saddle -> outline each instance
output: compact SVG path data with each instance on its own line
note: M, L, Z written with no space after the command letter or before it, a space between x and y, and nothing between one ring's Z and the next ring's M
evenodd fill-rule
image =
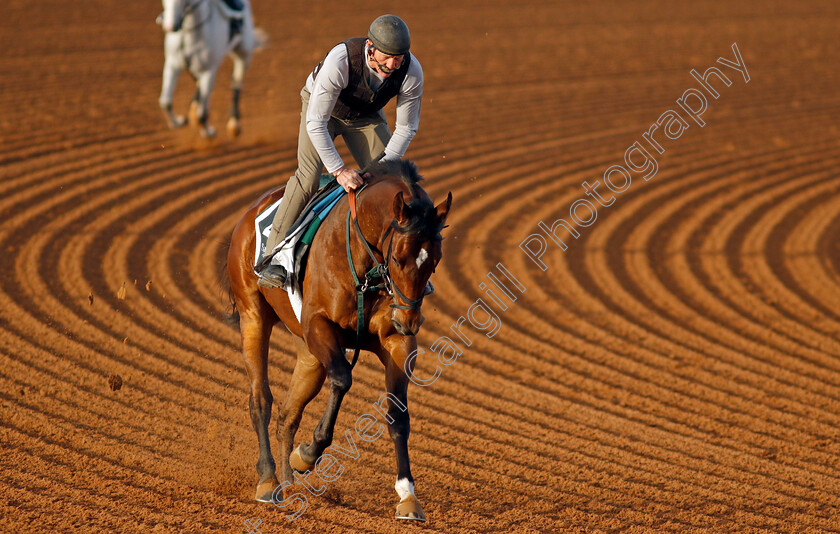
M221 5L225 14L228 18L237 19L241 19L243 16L244 4L239 0L221 0Z
M229 33L229 41L233 41L235 37L241 33L242 27L244 5L241 0L221 0L218 4L223 14L229 21L230 32Z
M302 234L295 248L294 259L294 273L300 282L304 279L308 254L313 240L322 223L336 204L346 193L342 187L330 175L331 181L318 192L295 223L290 229L287 236L303 225ZM310 213L314 215L311 221L305 222L306 215Z
M288 272L293 273L298 288L304 277L309 249L316 234L322 223L335 205L345 193L344 189L339 185L331 175L322 175L319 190L308 203L289 230L283 240L274 251L266 251L266 243L274 216L282 201L282 198L267 208L255 218L255 227L257 242L254 266L258 268L270 262L284 266Z

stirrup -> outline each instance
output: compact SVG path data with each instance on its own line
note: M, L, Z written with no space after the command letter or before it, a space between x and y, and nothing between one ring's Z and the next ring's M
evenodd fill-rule
M288 274L285 268L279 265L275 265L269 264L257 272L258 278L258 285L268 288L282 288L285 284L288 277Z

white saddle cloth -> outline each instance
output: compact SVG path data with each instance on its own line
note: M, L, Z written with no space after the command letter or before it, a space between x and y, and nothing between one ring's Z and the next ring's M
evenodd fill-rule
M309 223L315 217L314 213L310 212L304 220L295 230L292 234L288 236L273 249L273 256L270 264L282 266L289 273L284 288L287 292L296 317L299 322L302 305L302 299L299 281L294 270L295 247L303 235ZM254 266L258 265L266 255L266 246L274 216L282 202L282 198L257 216L255 220L255 226L256 240Z

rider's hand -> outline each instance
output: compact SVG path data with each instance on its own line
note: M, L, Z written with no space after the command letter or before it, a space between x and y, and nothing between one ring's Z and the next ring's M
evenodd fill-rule
M364 182L363 178L357 170L346 168L346 167L339 170L335 175L337 182L348 192L356 189L362 186Z

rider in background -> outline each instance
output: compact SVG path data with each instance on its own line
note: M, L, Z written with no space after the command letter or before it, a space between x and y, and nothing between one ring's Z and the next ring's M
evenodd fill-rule
M298 145L298 168L287 184L283 201L274 218L266 250L271 251L280 243L307 203L317 191L324 166L347 192L363 186L364 178L358 171L345 165L334 144L335 137L341 135L358 166L364 168L384 151L384 160L401 159L418 129L423 88L423 73L419 61L409 53L410 37L408 27L400 18L393 15L382 15L371 23L367 37L350 38L335 46L314 69L301 92L302 108ZM288 274L282 266L265 264L260 273L260 285L267 287L282 287ZM383 110L384 106L396 96L396 123L392 137Z
M239 18L233 16L230 20L230 40L232 40L234 36L241 32L242 24L242 16L244 5L241 0L223 0L227 7L239 14Z

